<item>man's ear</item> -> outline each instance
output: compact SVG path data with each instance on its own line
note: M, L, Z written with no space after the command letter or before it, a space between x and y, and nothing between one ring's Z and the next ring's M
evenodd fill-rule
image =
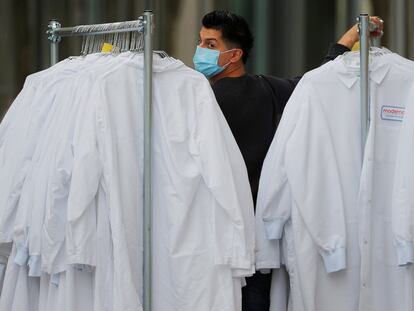
M236 48L238 49L234 49L232 52L231 62L237 62L242 59L243 53L243 51L244 50Z

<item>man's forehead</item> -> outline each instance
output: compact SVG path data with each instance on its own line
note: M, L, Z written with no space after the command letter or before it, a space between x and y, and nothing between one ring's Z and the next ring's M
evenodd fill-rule
M200 31L200 37L204 39L211 39L220 40L221 38L221 31L215 29L202 27Z

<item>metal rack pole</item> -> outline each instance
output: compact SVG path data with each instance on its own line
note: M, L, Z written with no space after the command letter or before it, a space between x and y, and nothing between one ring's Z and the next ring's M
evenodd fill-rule
M144 15L145 30L144 33L144 286L143 293L144 297L143 302L144 311L151 311L152 283L151 275L152 249L152 230L151 191L151 156L152 146L151 142L152 98L152 73L153 51L152 41L153 25L153 19L154 15L151 10L145 10Z
M144 31L141 25L140 25L136 27L123 28L117 29L104 30L88 31L87 33L81 32L77 32L75 31L77 27L64 27L55 29L52 31L54 35L61 37L72 37L76 36L95 35L111 34L118 33L132 32L136 31L140 32ZM104 25L108 25L106 24L95 24L95 26ZM119 23L111 23L114 24L121 24Z
M51 64L52 66L56 64L59 60L59 44L61 40L60 36L55 34L54 30L61 28L61 24L56 20L55 21L54 19L49 22L48 27L48 38L50 42L50 50Z
M368 14L360 14L359 19L360 50L360 66L361 108L361 132L362 154L364 153L365 145L366 140L368 132L370 120L369 115L370 108L369 101L369 60L369 23L370 23Z

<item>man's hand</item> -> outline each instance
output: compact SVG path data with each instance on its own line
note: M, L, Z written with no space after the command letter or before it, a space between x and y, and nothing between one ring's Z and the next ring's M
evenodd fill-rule
M337 43L338 43L347 47L351 50L355 43L359 41L358 27L358 23L357 23L346 32ZM382 33L383 29L383 25L384 23L382 19L376 16L371 16L369 20L379 26L375 29L375 30L371 32L370 36L380 36Z

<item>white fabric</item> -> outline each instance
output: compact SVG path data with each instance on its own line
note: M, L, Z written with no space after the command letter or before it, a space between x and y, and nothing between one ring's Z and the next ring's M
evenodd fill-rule
M31 310L35 311L46 310L59 310L66 311L75 310L88 311L93 310L93 301L94 297L93 292L93 280L94 274L92 273L78 270L72 267L66 272L61 274L61 279L58 286L52 284L48 275L44 274L40 277L28 277L28 266L20 266L14 263L11 255L8 265L7 272L5 278L5 284L0 301L0 311L16 311ZM12 255L16 254L14 248Z
M54 74L61 68L64 68L68 62L64 60L56 66L42 72L31 75L27 78L23 89L1 123L0 154L1 173L0 176L0 206L2 206L0 213L0 243L11 242L17 205L19 201L20 195L26 176L32 162L32 157L45 124L46 123L38 120L45 120L51 104L52 99L47 96L41 96L42 92L46 90L53 90L54 85L59 82L59 79L53 79Z
M391 198L396 154L401 123L392 113L394 108L403 109L413 98L412 90L414 74L413 67L402 65L395 55L376 52L371 54L370 73L371 122L362 163L361 154L359 90L359 54L349 53L305 75L289 102L264 164L260 183L257 209L262 218L265 235L256 239L280 240L282 232L287 236L282 241L287 268L290 275L291 291L291 310L364 310L412 310L414 306L412 298L413 278L412 267L398 267L397 250L393 243L393 234L391 226ZM267 258L268 250L261 254L260 247L267 244L258 242L259 253L263 256L262 262L275 262L274 258ZM346 247L346 252L333 257L334 249ZM262 264L259 268L274 268ZM346 261L341 257L346 254Z
M394 178L394 182L392 202L392 224L394 236L394 242L398 251L398 264L402 265L414 263L414 235L412 230L414 223L414 216L413 212L414 202L414 168L413 164L414 144L414 104L408 103L405 111L404 122L402 125L396 162L396 169Z
M413 129L414 107L412 103L408 102L405 110L404 121L401 127L401 132L398 144L394 181L392 203L392 225L394 236L394 243L397 249L398 259L398 264L402 265L414 263L414 238L412 230L414 219L412 211L414 204L414 199L413 194L414 186L412 157L414 150L414 141L413 137L414 133ZM396 54L392 54L399 63L405 67L410 66L414 71L414 63Z
M10 243L6 243L8 244L1 244L0 247L0 296L1 294L4 282L5 274L7 266L7 263L9 259L10 254L12 249L12 244Z
M272 276L270 296L270 306L269 311L279 311L288 310L289 304L289 277L283 265L280 269L274 269L272 272Z
M239 270L246 269L245 276L252 273L254 239L246 242L247 229L252 227L252 202L246 181L247 175L239 153L230 153L241 166L238 170L231 169L227 148L237 148L232 138L224 143L222 133L229 130L215 101L208 83L202 76L179 63L161 59L154 67L154 124L161 124L154 127L153 180L154 195L153 199L154 213L154 260L154 310L190 310L234 310L234 305L227 299L233 295L232 271L222 264ZM133 252L132 245L140 245L139 234L142 225L134 220L139 218L140 197L138 179L125 179L125 186L117 175L127 173L136 176L141 172L140 168L131 166L131 158L142 158L142 148L138 145L134 149L132 144L120 144L124 141L142 142L142 137L130 137L131 133L141 133L133 129L120 127L115 131L113 125L126 118L137 118L137 122L128 122L125 126L139 125L142 105L131 106L120 98L120 93L127 98L135 97L137 79L130 78L136 75L138 65L132 64L127 67L121 67L107 73L103 85L99 84L102 96L98 99L98 124L103 133L102 144L110 150L119 150L119 152L109 151L104 175L119 181L108 186L112 233L118 240L114 240L114 255L119 254L120 264L115 263L114 280L120 290L114 293L115 304L136 301L139 293L139 256ZM242 185L243 195L236 193L235 182ZM131 206L131 210L110 208L114 205ZM116 99L126 106L109 104ZM234 175L239 176L243 173L245 178L237 180ZM157 299L157 293L162 293L163 299ZM91 148L90 153L93 159L95 151ZM116 89L109 86L118 85ZM137 195L127 194L131 191ZM133 204L124 200L132 200ZM229 139L229 133L224 139ZM243 203L238 199L243 197Z
M0 198L0 242L14 241L15 245L7 267L6 280L0 300L0 310L122 310L141 310L143 247L143 197L142 190L143 168L143 59L141 54L126 52L117 56L99 54L65 60L52 68L29 77L23 90L0 126L0 162L2 166ZM154 215L153 310L230 310L241 310L241 289L245 277L254 274L254 252L255 242L253 204L246 170L241 154L215 99L208 81L200 74L173 59L154 57L153 116L153 211ZM16 127L15 121L23 122L23 127ZM24 155L13 158L15 153Z

